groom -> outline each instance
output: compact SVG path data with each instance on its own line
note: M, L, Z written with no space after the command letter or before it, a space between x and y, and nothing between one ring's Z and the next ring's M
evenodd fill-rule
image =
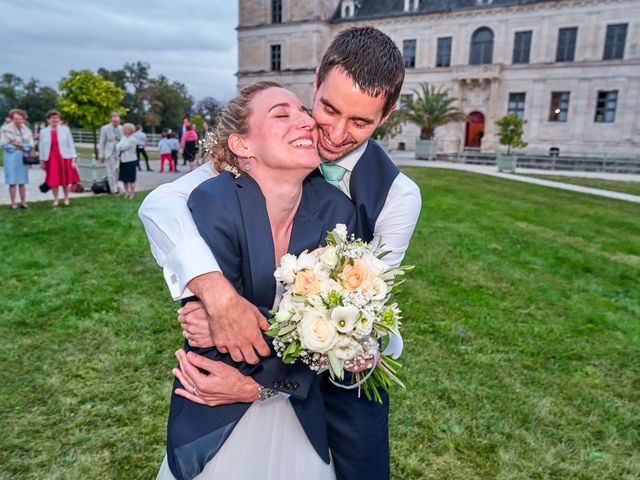
M339 34L328 48L317 71L314 87L315 98L312 113L319 131L318 150L324 162L321 167L325 179L350 196L358 211L358 236L364 240L383 243L391 253L384 258L391 265L398 265L404 256L420 212L421 199L418 187L396 168L381 148L369 140L375 128L384 122L395 108L404 78L404 64L402 56L394 42L382 32L370 27L348 29ZM185 298L195 294L203 302L210 325L210 333L203 329L197 305L184 308L192 314L180 316L184 334L194 346L216 345L221 352L228 352L234 360L255 363L271 353L260 332L269 328L264 318L255 307L239 296L223 276L210 249L199 235L186 204L192 189L214 174L210 165L206 164L172 183L163 185L147 196L139 211L155 257L162 268L173 299ZM338 480L385 480L389 478L388 398L382 391L383 405L358 397L356 392L337 388L327 381L324 386L324 393L330 446ZM268 385L257 385L251 377L227 377L223 382L217 374L198 378L197 395L184 391L184 396L201 403L218 404L246 401L246 391L256 391L255 399L268 397L271 389L294 395L297 385L277 378ZM201 357L180 356L182 375L199 374L194 365L229 376L229 370Z

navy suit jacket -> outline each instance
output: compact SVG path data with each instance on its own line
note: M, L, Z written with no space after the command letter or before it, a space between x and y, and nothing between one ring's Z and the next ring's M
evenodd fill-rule
M200 233L215 254L223 273L242 296L255 305L265 314L272 308L276 290L276 284L273 274L276 268L274 246L264 197L257 183L245 174L236 178L225 172L203 183L191 193L188 204ZM249 402L211 407L194 403L173 393L180 384L176 378L173 387L168 425L167 447L168 461L172 472L178 480L191 479L199 473L220 448L249 407ZM234 362L229 356L212 349L193 349L211 359L223 361L255 379L260 385L269 385L291 395L290 400L296 414L312 445L325 462L329 462L327 431L321 387L321 377L300 362L286 366L280 358L273 355L254 366L241 362ZM356 222L354 205L345 195L319 177L309 177L304 182L301 203L294 219L288 252L297 255L306 249L313 249L324 244L326 233L338 223L345 223L350 233L354 231Z

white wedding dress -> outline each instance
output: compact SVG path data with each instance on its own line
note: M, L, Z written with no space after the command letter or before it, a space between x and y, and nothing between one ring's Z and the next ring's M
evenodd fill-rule
M333 464L325 464L308 439L291 405L287 394L281 394L263 402L258 401L252 404L213 459L209 461L202 472L193 480L335 480ZM176 480L170 470L166 455L156 480ZM279 287L273 309L277 309L282 293Z

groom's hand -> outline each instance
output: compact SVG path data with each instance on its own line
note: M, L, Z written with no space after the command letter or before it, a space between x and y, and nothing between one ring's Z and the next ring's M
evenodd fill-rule
M244 361L251 364L257 364L259 360L258 355L265 357L270 356L270 350L262 336L261 329L266 331L270 328L267 321L257 308L239 295L233 287L220 272L212 272L197 277L190 281L188 285L189 289L197 295L204 304L210 319L211 336L214 344L220 352L230 354L233 360L237 362Z
M180 365L180 369L174 369L173 373L184 387L175 390L176 394L184 397L196 403L213 406L244 402L253 402L259 400L258 385L251 377L243 375L236 369L222 362L211 360L191 352L187 353L183 350L177 350L176 355ZM199 369L210 373L204 375Z

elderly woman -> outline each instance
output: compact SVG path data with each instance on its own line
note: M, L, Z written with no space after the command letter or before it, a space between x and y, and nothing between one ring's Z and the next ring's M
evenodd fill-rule
M28 184L28 167L23 161L25 153L32 151L34 144L33 135L29 128L25 125L26 113L20 109L12 109L9 113L10 122L5 124L0 129L0 145L3 151L3 158L5 183L9 185L11 208L15 212L18 208L16 201L16 186L18 186L20 197L20 208L27 209L25 184Z
M46 117L49 126L41 130L39 141L39 155L41 166L46 172L45 182L52 190L54 200L53 207L57 208L59 204L59 187L62 187L64 196L63 204L69 207L69 193L71 184L79 183L80 179L76 167L76 161L77 155L73 139L69 128L61 123L60 113L53 109L47 112Z
M117 144L116 148L120 156L120 161L119 180L123 182L125 191L124 198L133 199L135 192L135 186L137 170L137 161L136 148L137 142L134 135L135 131L135 126L130 123L125 123L123 127L123 137Z

